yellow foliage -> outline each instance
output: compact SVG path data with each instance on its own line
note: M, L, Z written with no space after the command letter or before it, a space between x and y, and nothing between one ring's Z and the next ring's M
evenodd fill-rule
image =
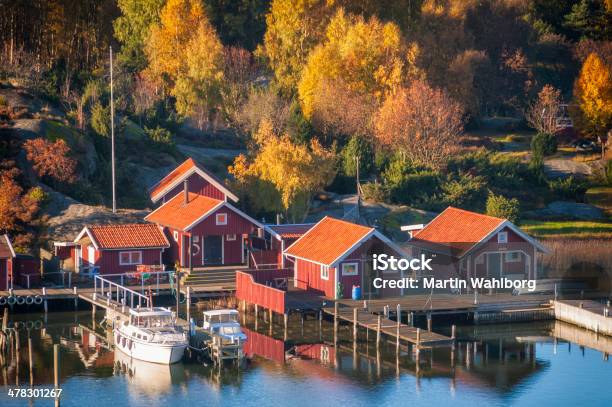
M583 65L574 87L574 93L581 111L584 116L588 121L594 132L598 134L608 129L612 123L612 75L610 69L595 53L591 53L587 58Z
M259 132L268 132L267 137L261 137L262 143L254 156L250 161L243 154L236 158L233 166L229 167L229 171L234 177L241 188L259 209L267 211L283 210L289 219L300 220L307 214L313 194L331 183L336 173L336 162L334 149L326 149L315 140L311 142L310 146L293 143L288 135L276 137L269 133L264 125Z
M394 23L383 23L374 17L366 21L360 16L347 15L342 8L331 20L327 28L325 42L314 48L309 57L298 86L299 95L304 115L310 118L316 106L316 93L324 81L342 80L350 90L362 94L371 94L379 101L383 100L386 94L401 83L403 66L402 57L402 40L399 28Z

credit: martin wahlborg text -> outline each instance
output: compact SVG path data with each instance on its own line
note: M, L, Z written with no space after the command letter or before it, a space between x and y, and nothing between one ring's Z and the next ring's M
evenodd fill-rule
M392 279L381 277L375 277L372 283L374 288L394 288L417 289L421 288L426 289L466 289L469 287L476 289L526 289L530 292L535 291L536 287L536 280L527 279L525 280L503 278L487 278L473 277L469 279L454 278L438 279L434 277L423 277L419 279L411 277L405 277L398 279ZM373 254L373 267L374 271L388 272L421 271L428 271L435 272L430 264L433 259L421 254L420 258L405 259L385 254Z

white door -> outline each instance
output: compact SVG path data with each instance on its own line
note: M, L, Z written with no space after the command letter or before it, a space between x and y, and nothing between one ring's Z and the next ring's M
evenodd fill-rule
M95 263L95 248L92 246L88 246L88 253L89 271L91 274L93 271L93 270Z

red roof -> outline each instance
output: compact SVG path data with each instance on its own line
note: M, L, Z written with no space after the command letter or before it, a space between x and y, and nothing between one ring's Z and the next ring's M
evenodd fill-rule
M266 227L278 236L283 239L293 239L301 237L303 235L315 225L313 224L281 224L277 225L266 225Z
M145 217L145 220L165 226L171 227L178 230L186 230L197 221L217 208L223 205L224 201L193 193L189 193L187 203L184 202L184 193L179 193L169 201Z
M288 255L326 265L331 265L366 237L373 233L375 229L344 221L329 217L325 217L289 247L285 252Z
M15 254L10 241L9 237L5 234L6 235L0 235L0 258L10 258L15 257Z
M195 171L199 171L201 175L218 188L226 195L236 201L239 199L224 186L222 181L218 179L215 175L209 172L202 167L197 165L195 161L191 158L189 158L173 170L150 189L150 198L154 201L159 200L162 194L170 188L175 186L187 176L191 174Z
M86 232L93 241L94 245L99 249L147 248L155 248L170 247L169 243L165 236L158 226L151 224L115 224L111 225L96 225L86 227L79 235L75 241L80 240Z
M413 238L410 242L417 241L436 243L450 248L454 256L460 257L504 223L505 219L498 218L452 207L448 207L421 230L413 234Z

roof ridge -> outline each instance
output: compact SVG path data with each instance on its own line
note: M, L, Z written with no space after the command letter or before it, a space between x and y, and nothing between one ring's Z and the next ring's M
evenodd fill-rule
M358 224L345 220L336 218L328 215L326 215L320 222L324 220L327 219L331 219L331 220L347 224L356 227L367 229L370 231L376 229L373 227L371 227ZM314 224L316 226L319 222L318 222Z
M448 206L445 210L441 212L441 214L450 209L473 215L494 219L502 221L505 221L509 219L501 218L485 214L456 207L450 206Z

